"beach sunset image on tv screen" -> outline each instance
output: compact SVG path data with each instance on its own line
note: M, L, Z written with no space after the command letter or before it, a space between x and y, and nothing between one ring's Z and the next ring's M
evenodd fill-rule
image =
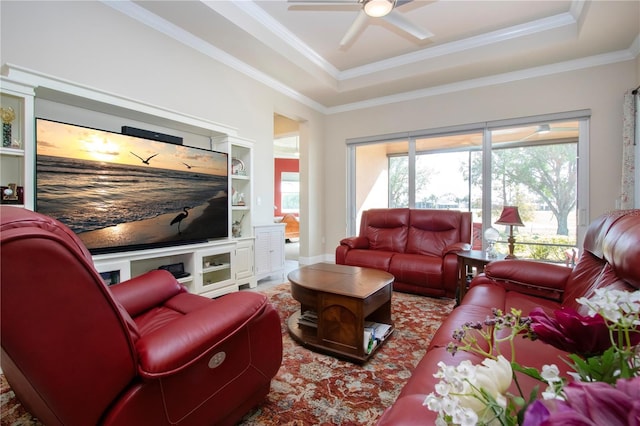
M199 242L228 236L228 158L226 153L150 140L38 118L36 122L36 210L61 221L75 232L93 254Z

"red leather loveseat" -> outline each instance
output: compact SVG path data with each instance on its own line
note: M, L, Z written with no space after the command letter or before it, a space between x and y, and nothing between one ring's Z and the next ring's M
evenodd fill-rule
M341 240L335 255L336 264L341 264L379 269L390 273L395 276L394 290L439 297L455 297L457 282L457 257L455 252L470 249L471 237L471 213L448 210L393 208L391 209L372 209L363 212L359 235Z
M575 300L580 297L590 297L597 288L606 288L631 291L640 289L640 210L615 211L602 216L591 224L586 234L581 257L574 268L525 260L508 260L491 262L485 269L485 273L475 278L461 303L444 322L432 339L425 355L416 368L394 404L387 409L379 421L377 426L394 426L435 424L436 413L430 411L422 405L425 398L434 388L439 379L432 377L438 368L437 363L442 361L449 365L456 365L465 359L470 359L476 365L482 361L481 357L458 351L454 356L446 351L447 344L452 341L452 332L467 322L483 321L495 306L507 313L512 308L521 309L524 316L536 307L540 307L550 314L561 307L571 307L584 315L588 314ZM543 342L524 339L515 339L517 360L520 364L540 369L545 364L556 364L564 374L568 366L558 358L565 353ZM535 385L545 386L534 380L517 373L525 395L529 395ZM510 357L510 352L505 343L500 352ZM511 393L518 394L517 390L512 386Z
M0 314L1 366L8 382L25 409L47 426L126 425L233 425L253 406L261 402L270 390L270 383L280 367L282 358L282 338L279 315L264 295L254 292L236 292L214 300L188 293L168 271L155 270L125 282L107 287L93 266L92 258L82 243L66 226L51 218L18 207L0 206L0 213Z

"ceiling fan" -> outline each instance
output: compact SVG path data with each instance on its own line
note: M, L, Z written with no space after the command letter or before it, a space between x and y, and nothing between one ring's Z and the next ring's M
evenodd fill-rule
M409 3L414 0L288 0L289 3L294 3L307 6L321 6L336 5L349 6L347 10L351 10L351 6L360 4L361 8L357 17L340 42L340 47L344 47L350 44L365 27L370 18L378 19L382 19L414 37L420 40L424 40L433 36L431 32L416 25L411 22L395 9L405 4Z

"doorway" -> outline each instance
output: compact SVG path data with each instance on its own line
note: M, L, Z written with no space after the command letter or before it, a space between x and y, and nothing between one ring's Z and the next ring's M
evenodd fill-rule
M300 208L299 147L299 127L298 122L278 114L274 114L274 222L285 222L285 260L287 269L298 267L300 234L299 230Z

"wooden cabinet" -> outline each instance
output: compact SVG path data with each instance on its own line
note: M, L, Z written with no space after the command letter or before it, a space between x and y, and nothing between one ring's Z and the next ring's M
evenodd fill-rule
M259 280L273 275L280 274L284 282L285 260L285 235L284 237L285 224L274 224L272 225L265 225L255 226L255 271L256 279Z

